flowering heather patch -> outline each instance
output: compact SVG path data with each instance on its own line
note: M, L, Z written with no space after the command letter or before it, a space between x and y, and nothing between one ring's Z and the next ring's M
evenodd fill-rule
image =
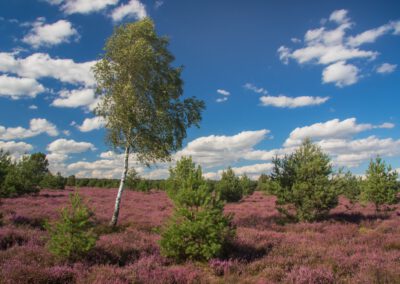
M172 204L164 192L153 191L149 193L125 191L120 214L120 225L115 231L106 229L113 210L116 189L81 188L80 193L94 211L100 237L94 250L86 258L74 263L64 263L51 255L46 248L47 234L40 225L45 221L57 220L59 208L68 205L68 194L74 191L70 189L55 191L45 190L36 196L27 196L2 200L0 210L4 215L4 226L0 227L0 283L250 283L400 283L400 206L395 206L395 210L385 215L376 215L374 207L370 205L363 207L357 204L350 210L347 201L341 197L339 206L333 210L326 221L311 223L289 223L282 219L275 207L275 198L257 192L237 203L227 204L225 211L234 215L233 221L237 228L237 236L223 258L204 263L186 263L178 265L160 256L158 243L160 230L172 211Z

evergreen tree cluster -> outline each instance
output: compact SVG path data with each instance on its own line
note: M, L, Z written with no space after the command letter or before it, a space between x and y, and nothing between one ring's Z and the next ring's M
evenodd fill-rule
M277 205L279 210L287 216L299 221L315 221L326 217L330 210L337 206L339 194L345 196L350 202L350 207L359 202L363 203L372 202L378 211L387 206L396 203L399 187L398 174L379 157L370 161L369 166L363 179L354 175L350 171L344 172L342 168L337 172L333 171L331 160L328 155L323 152L321 148L306 139L298 149L293 153L280 158L276 156L273 160L274 167L270 175L260 175L258 182L258 189L277 196Z
M48 161L45 154L39 152L29 155L25 155L19 160L13 160L8 152L5 152L0 149L0 197L15 197L23 194L36 193L42 188L64 188L64 179L60 174L54 175L48 170Z

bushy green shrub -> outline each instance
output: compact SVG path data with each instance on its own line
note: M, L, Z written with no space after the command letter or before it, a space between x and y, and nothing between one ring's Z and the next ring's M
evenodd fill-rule
M86 206L78 193L70 195L71 206L68 208L63 208L60 212L60 219L52 225L47 224L46 227L50 235L50 239L48 245L49 250L55 255L63 259L74 261L83 256L92 249L95 245L97 237L93 231L93 224L92 220L93 214L90 209Z
M4 152L1 148L0 150L0 191L3 187L3 185L6 177L10 169L13 165L12 163L10 154L8 152Z
M239 179L239 183L242 189L242 192L245 196L253 194L257 186L257 183L249 178L246 174L243 174Z
M330 176L332 172L329 156L322 152L321 148L314 144L307 138L298 149L293 153L282 158L276 158L273 160L274 166L271 177L277 187L273 190L277 197L277 201L278 209L287 216L294 217L300 221L314 221L326 216L330 210L338 204L338 192L334 185L330 182Z
M242 187L239 179L235 174L233 170L229 167L227 170L222 173L222 176L220 181L218 182L216 187L219 192L221 195L221 199L226 201L229 202L236 202L240 200L243 196L243 187Z
M229 239L233 237L235 232L231 224L231 216L225 216L223 211L224 203L216 192L210 190L202 176L200 167L196 168L190 158L183 158L172 171L175 181L179 180L180 183L176 183L172 196L175 207L173 215L167 226L163 231L160 243L162 254L179 262L186 260L197 260L204 261L218 256L222 254Z
M366 177L362 191L361 195L362 201L367 202L373 202L376 208L376 211L380 211L382 206L386 204L388 205L393 204L397 202L397 193L399 188L397 183L398 173L392 169L390 165L386 165L386 164L379 156L375 160L371 160L369 164L368 168L366 172Z
M139 175L135 169L133 168L131 168L128 173L126 178L125 185L126 188L132 190L137 190L137 185L141 179Z
M23 156L20 161L12 162L9 154L0 150L0 197L13 197L28 193L35 193L39 191L39 184L48 172L48 162L44 153L36 153L35 154Z
M64 189L66 184L66 180L62 177L60 173L58 173L55 175L54 175L49 172L45 175L40 183L40 187L42 188L53 189Z
M354 175L349 171L343 173L343 169L339 169L339 172L333 175L332 181L333 185L337 190L339 194L344 196L350 201L350 205L349 209L353 208L356 203L360 200L360 196L362 187L362 182L361 178Z
M46 174L50 173L49 172L48 168L49 164L45 154L43 153L37 152L39 153L34 153L29 156L25 156L20 163L22 167L25 172L26 176L29 176L33 185L37 187L40 183Z
M70 186L72 187L76 186L76 179L75 175L72 175L68 176L68 177L66 181L66 186Z
M8 179L10 179L15 172L15 168L16 164L11 161L11 157L9 153L5 152L1 149L0 150L0 197L10 197L14 195L16 195L16 191L14 188L10 188L9 183L11 182L8 180L6 184L7 175L8 176L10 177Z
M279 186L279 185L276 180L272 180L271 176L266 174L261 174L257 182L257 190L262 191L268 194L275 194L275 192Z
M35 183L36 178L31 177L31 165L29 161L29 157L25 155L19 163L14 163L10 169L4 181L4 186L3 192L5 195L5 197L15 197L23 194L32 193L37 193L39 190L39 184Z
M174 198L174 197L179 190L188 186L190 187L197 188L204 182L202 175L201 168L199 167L196 169L195 163L193 162L191 157L182 157L177 163L173 169L172 166L169 170L170 175L166 182L167 192L170 198ZM192 184L186 184L188 183L194 183Z

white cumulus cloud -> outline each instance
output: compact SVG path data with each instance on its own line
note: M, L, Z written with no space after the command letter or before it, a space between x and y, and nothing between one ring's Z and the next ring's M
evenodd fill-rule
M90 150L94 151L96 149L94 145L92 143L86 142L78 142L74 140L69 140L61 138L54 141L47 146L47 150L50 152L55 153L65 154L78 153L86 152L86 151Z
M330 21L333 21L339 24L341 24L345 23L349 21L349 18L347 17L348 11L344 9L339 9L341 10L336 10L332 12L329 18Z
M45 90L44 86L38 82L34 79L30 78L24 78L14 77L6 75L0 75L0 96L9 97L13 99L17 99L25 97L35 98L37 94L44 92Z
M82 84L87 86L91 86L95 84L95 80L91 69L96 62L97 61L92 61L80 63L77 63L71 59L66 59L52 58L49 54L43 53L35 53L25 58L18 57L16 53L12 53L0 52L0 71L16 74L22 77L37 79L44 78L53 78L65 83L78 84Z
M92 118L87 118L83 121L82 125L78 125L77 128L82 132L88 132L90 131L99 129L105 126L105 120L101 117L94 117Z
M33 150L33 146L30 144L24 142L6 141L8 142L2 141L0 141L0 149L1 149L6 152L9 152L11 156L15 159L19 158L23 155Z
M396 70L397 66L396 64L383 63L383 64L379 66L376 70L377 73L386 74L392 73Z
M270 131L266 129L253 131L244 131L232 136L218 135L212 135L198 138L188 143L187 146L174 155L175 160L183 156L191 156L195 162L200 164L205 167L209 167L225 165L229 165L236 161L250 157L250 153L256 150L253 148L264 139Z
M352 63L348 63L348 61L358 59L373 60L379 55L379 51L361 49L360 46L367 43L373 43L380 37L386 34L399 34L400 26L400 21L390 22L379 27L367 30L359 34L353 35L348 34L355 25L348 16L348 11L343 9L332 12L329 18L330 22L334 23L337 27L331 28L324 26L306 31L304 38L304 44L302 47L293 49L283 45L279 47L277 51L280 59L284 64L288 64L291 59L296 61L300 64L330 65L323 70L323 83L332 83L339 87L351 85L357 82L360 77L360 69Z
M392 26L390 24L386 24L377 28L371 29L363 32L355 36L350 36L348 39L348 44L351 46L359 46L366 43L371 43L375 42L378 38L386 34L391 30L392 30Z
M61 10L67 14L73 14L77 13L82 14L87 14L100 11L104 9L108 6L116 5L117 4L119 0L47 0L50 4L55 5L60 5Z
M330 97L319 97L305 96L293 97L289 97L282 95L278 96L264 96L260 97L261 104L264 106L271 106L283 108L295 108L307 106L318 105L325 103L329 98Z
M126 4L124 4L114 9L111 14L111 17L115 23L123 20L126 18L142 19L148 16L147 15L147 14L145 5L138 0L131 0Z
M217 98L216 101L218 103L226 102L228 99L227 97L223 97L221 98Z
M334 83L337 87L342 87L354 84L358 81L359 77L358 75L359 69L355 66L351 64L346 64L343 60L338 62L330 65L323 70L322 77L322 83Z
M368 130L379 128L392 128L395 126L390 123L384 123L380 125L364 124L358 124L355 118L349 118L341 121L338 119L333 119L325 122L312 124L311 126L298 127L292 131L287 139L284 144L285 147L295 146L300 144L304 138L320 139L326 139L349 138L354 135L361 132Z
M268 91L265 89L261 87L258 87L251 83L245 83L243 87L248 90L250 90L256 93L266 95L268 94Z
M222 95L225 96L229 96L230 94L230 92L223 89L217 89L217 93Z
M54 23L50 24L45 24L43 18L39 18L36 22L33 23L33 26L29 33L21 40L35 48L38 48L42 46L52 46L57 45L68 42L73 38L78 38L78 33L77 31L68 20L60 20Z
M93 110L97 106L98 101L100 100L96 97L94 89L86 88L81 89L69 90L63 90L59 92L59 97L54 100L51 105L56 107L75 108L79 107L83 107L89 110Z
M42 118L36 118L30 120L30 127L27 129L21 126L15 127L8 127L0 126L0 139L5 140L24 139L36 136L45 133L51 136L56 136L59 134L56 126L52 123Z

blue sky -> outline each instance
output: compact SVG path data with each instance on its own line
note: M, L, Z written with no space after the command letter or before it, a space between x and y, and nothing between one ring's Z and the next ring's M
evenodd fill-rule
M24 153L41 151L47 154L53 171L90 177L119 177L122 163L120 154L110 152L104 142L104 122L90 113L98 101L93 92L94 82L90 68L101 57L103 44L117 25L138 20L147 16L153 18L159 35L169 35L170 49L176 58L175 64L184 66L184 96L195 96L205 101L207 106L200 129L190 129L183 149L173 155L174 160L187 154L203 166L203 170L208 178L217 178L226 166L232 166L238 175L245 173L254 178L271 169L271 157L292 152L305 137L310 137L331 155L334 165L347 167L357 174L362 174L370 158L379 154L396 168L400 168L399 102L400 24L400 3L396 1L166 1L110 0L15 0L0 2L0 147L11 152L16 159ZM143 177L158 178L167 176L169 164L159 164L149 170L136 163L132 154L132 164Z

